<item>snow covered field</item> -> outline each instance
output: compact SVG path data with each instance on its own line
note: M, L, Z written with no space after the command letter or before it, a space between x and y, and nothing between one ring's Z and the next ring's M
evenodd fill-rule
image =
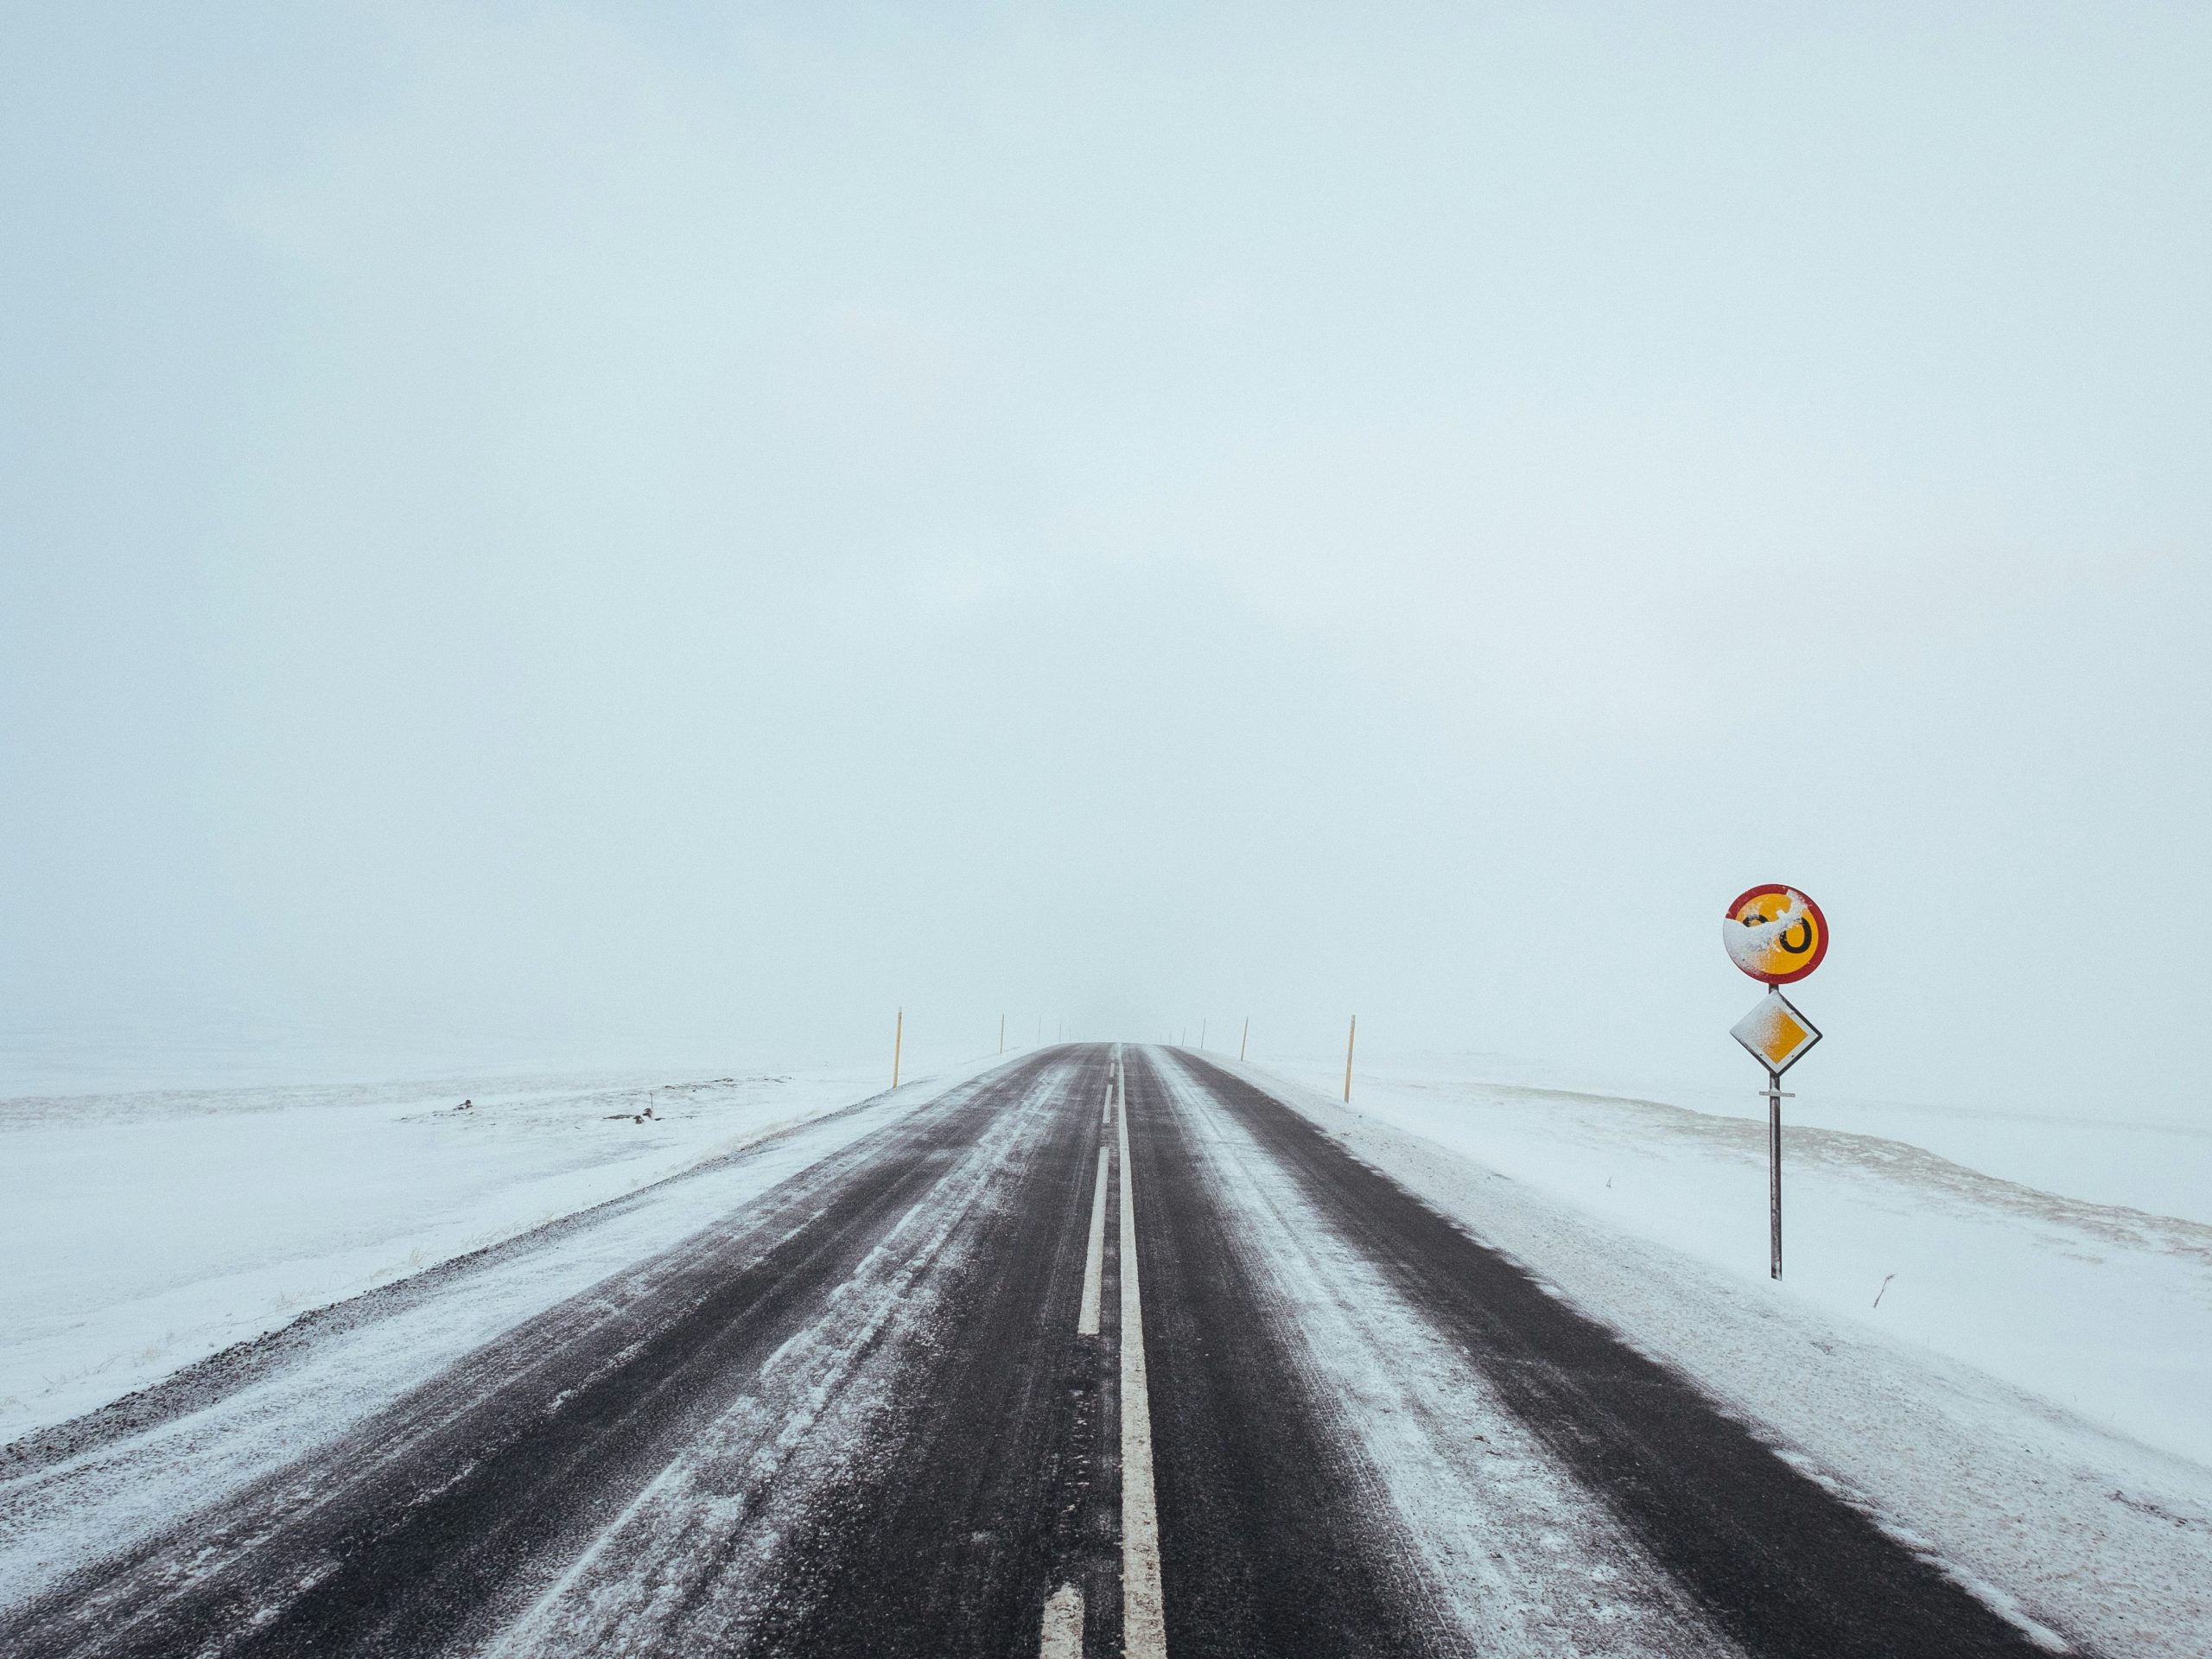
M794 1128L880 1090L880 1069L840 1067L778 1074L472 1077L380 1085L272 1086L21 1097L0 1101L0 1443L105 1404L223 1348L283 1325L302 1313L391 1282ZM915 1078L900 1094L920 1098L972 1067Z
M1351 1109L1339 1104L1340 1068L1238 1068L1651 1354L1685 1371L1769 1435L1782 1453L1854 1497L1992 1600L2055 1618L2112 1652L2212 1653L2212 1224L2063 1196L1999 1179L1897 1140L1814 1126L1785 1130L1787 1281L1768 1280L1764 1124L1654 1102L1428 1075L1360 1075ZM2173 1184L2151 1138L2142 1150L2145 1182ZM2108 1148L2093 1179L2125 1181L2126 1163Z

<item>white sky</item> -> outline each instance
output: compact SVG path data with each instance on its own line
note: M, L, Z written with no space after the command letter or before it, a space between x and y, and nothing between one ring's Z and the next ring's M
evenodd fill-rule
M2193 1052L2208 1001L2212 454L2212 12L2198 5L1298 7L1294 6L26 7L0 63L0 1016L25 1041L155 1042L251 1029L460 1053L872 1052L901 1001L919 1039L982 1046L1001 1011L1090 1035L1152 1037L1252 1014L1260 1052L1325 1050L1355 1007L1376 1050L1459 1047L1656 1079L1754 1082L1725 1031L1756 994L1719 950L1721 907L1758 880L1798 883L1827 906L1837 944L1799 1000L1830 1033L1799 1087L2169 1119L2212 1107Z

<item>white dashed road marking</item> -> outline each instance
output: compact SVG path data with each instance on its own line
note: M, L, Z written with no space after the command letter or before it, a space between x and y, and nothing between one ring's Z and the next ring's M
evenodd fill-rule
M1044 1611L1040 1645L1040 1659L1083 1659L1084 1604L1081 1591L1072 1584L1061 1586L1047 1600Z
M1118 1126L1121 1181L1119 1271L1120 1287L1120 1376L1122 1504L1123 1647L1127 1659L1165 1659L1164 1617L1140 1290L1125 1088Z
M1099 1154L1079 1317L1078 1335L1096 1337L1100 1329L1105 1216L1111 1153L1109 1147L1102 1145Z

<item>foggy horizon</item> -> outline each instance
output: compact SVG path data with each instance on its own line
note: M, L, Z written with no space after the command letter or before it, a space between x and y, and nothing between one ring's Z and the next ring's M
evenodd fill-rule
M1834 949L1793 995L1827 1034L1792 1087L1842 1096L2202 1125L2212 1091L2143 1063L2201 1022L2212 979L2187 927L2207 907L2212 226L2202 9L1877 6L1826 19L1740 5L1545 10L947 8L924 13L664 5L464 10L412 4L26 14L0 73L0 761L6 780L0 1017L7 1093L83 1073L200 1082L241 1052L308 1076L365 1053L399 1071L492 1064L887 1061L894 1008L925 1057L1034 1037L1228 1041L1249 1015L1257 1057L1339 1053L1350 1014L1376 1061L1471 1052L1529 1075L1751 1093L1758 1079L1726 1029L1758 995L1719 948L1722 907L1757 882L1788 881L1824 906Z

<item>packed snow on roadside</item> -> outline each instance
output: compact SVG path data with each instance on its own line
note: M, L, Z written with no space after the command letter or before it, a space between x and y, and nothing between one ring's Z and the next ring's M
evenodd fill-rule
M369 1291L807 1124L881 1090L880 1073L846 1066L781 1072L473 1077L390 1084L259 1085L95 1095L38 1095L0 1100L0 1257L11 1265L0 1283L0 1445L141 1389L213 1352L286 1325L306 1311ZM921 1099L991 1060L912 1079L900 1095Z
M1786 1280L1768 1279L1766 1128L1758 1120L1643 1099L1484 1081L1439 1067L1358 1077L1351 1108L1340 1103L1341 1070L1294 1065L1244 1073L1656 1357L1675 1365L1769 1435L1781 1454L1851 1497L2005 1611L2111 1652L2212 1654L2212 1224L2063 1194L1991 1174L1899 1139L1804 1124L1785 1131ZM2172 1130L2146 1127L2139 1187L2188 1198L2164 1153ZM2123 1126L2109 1126L2102 1156L2086 1173L2102 1192L2129 1189ZM1979 1132L2018 1165L2063 1160L2032 1149L2037 1119Z

